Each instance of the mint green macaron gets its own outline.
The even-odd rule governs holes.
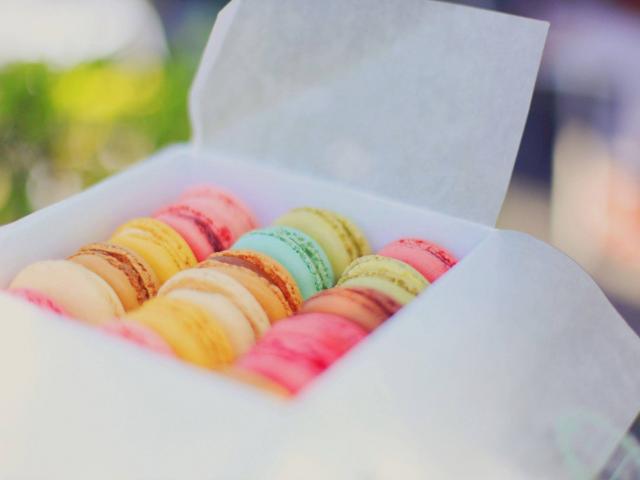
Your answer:
[[[290,227],[276,226],[252,231],[242,236],[233,246],[234,250],[243,249],[256,251],[269,256],[284,266],[289,272],[297,283],[302,295],[305,300],[319,292],[334,285],[335,279],[331,264],[326,254],[317,242],[303,232]]]

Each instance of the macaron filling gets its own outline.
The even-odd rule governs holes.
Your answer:
[[[272,283],[272,279],[265,274],[264,271],[258,268],[252,263],[241,258],[230,256],[221,255],[212,258],[200,264],[200,268],[206,268],[211,265],[211,263],[218,262],[232,267],[245,269],[248,270],[259,277],[276,291],[270,290],[274,295],[277,293],[277,297],[279,304],[289,313],[285,315],[293,313],[289,303],[280,289]]]
[[[417,296],[424,288],[418,288],[401,278],[395,273],[386,269],[382,268],[374,272],[366,271],[349,271],[344,273],[337,285],[341,285],[351,280],[363,278],[376,278],[385,280],[397,286],[412,296]]]
[[[325,299],[329,300],[336,295],[348,298],[348,300],[357,304],[361,307],[367,310],[371,310],[376,309],[376,314],[378,312],[387,317],[394,315],[402,306],[391,297],[377,290],[360,287],[340,287],[322,291],[307,302],[310,303],[315,300]]]
[[[235,218],[238,219],[240,224],[242,225],[238,234],[241,234],[247,231],[257,228],[257,222],[250,210],[245,204],[231,194],[220,188],[215,188],[205,185],[193,187],[188,190],[182,195],[182,199],[196,198],[205,199],[211,202],[217,202],[226,210],[230,211]]]
[[[241,250],[230,250],[222,253],[214,254],[210,258],[214,260],[224,259],[230,263],[229,260],[236,259],[244,263],[240,266],[246,266],[262,276],[277,287],[282,293],[292,312],[296,312],[300,307],[302,300],[301,295],[294,280],[284,267],[271,258],[257,252]]]
[[[156,214],[156,218],[162,219],[163,215],[173,215],[189,221],[193,223],[201,234],[206,240],[210,247],[212,252],[222,251],[230,246],[232,242],[232,236],[230,230],[225,226],[216,225],[212,219],[199,210],[187,205],[180,204],[167,207]]]
[[[116,245],[102,247],[99,245],[90,245],[80,249],[78,252],[68,259],[73,260],[83,255],[95,255],[100,257],[105,260],[108,264],[122,272],[126,276],[134,290],[139,304],[143,303],[157,294],[157,287],[145,265],[135,259],[132,253],[121,251]]]

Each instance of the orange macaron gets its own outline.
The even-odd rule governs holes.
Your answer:
[[[401,304],[392,297],[376,289],[361,287],[337,287],[320,292],[307,300],[301,309],[301,313],[325,313],[337,315],[358,324],[368,332],[372,331],[402,308]]]
[[[201,263],[200,267],[217,269],[233,277],[241,283],[254,295],[269,317],[271,323],[291,315],[298,311],[303,301],[301,293],[294,279],[283,266],[265,254],[247,250],[228,250],[210,256],[208,260]]]

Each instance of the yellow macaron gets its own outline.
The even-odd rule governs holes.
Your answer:
[[[221,294],[231,301],[246,317],[258,339],[269,329],[270,323],[266,313],[260,304],[250,292],[240,283],[232,277],[216,270],[204,268],[186,269],[177,274],[167,281],[159,291],[159,295],[167,295],[172,291],[180,289],[196,290],[203,292]]]
[[[364,234],[355,224],[345,217],[335,212],[325,209],[306,207],[293,209],[276,220],[274,224],[290,227],[303,232],[316,241],[323,249],[330,261],[335,276],[339,277],[350,263],[360,257],[371,253],[371,248]]]
[[[139,218],[130,221],[119,227],[110,239],[110,243],[127,248],[142,257],[151,267],[155,272],[161,284],[165,282],[179,271],[196,265],[197,261],[189,246],[181,236],[170,227],[162,222],[149,218]]]
[[[402,261],[378,255],[368,255],[355,260],[344,272],[337,284],[338,287],[343,286],[362,287],[373,288],[389,295],[403,305],[407,304],[412,300],[422,291],[429,286],[429,282],[415,269]]]
[[[212,316],[213,316],[225,332],[234,350],[235,355],[239,356],[244,354],[255,344],[256,340],[255,334],[250,324],[243,313],[229,299],[222,295],[214,293],[208,293],[200,291],[187,289],[177,289],[168,293],[167,297],[177,299],[194,304],[204,309]]]
[[[157,297],[143,305],[140,309],[128,314],[125,318],[139,323],[153,330],[165,340],[178,357],[190,363],[209,369],[216,369],[229,364],[234,360],[235,356],[233,347],[222,325],[204,308],[191,302],[169,297]]]

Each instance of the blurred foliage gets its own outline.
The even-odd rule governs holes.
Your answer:
[[[13,64],[0,69],[0,224],[14,220],[33,210],[85,187],[168,144],[187,140],[190,134],[187,107],[187,94],[198,61],[191,55],[174,55],[161,64],[128,65],[109,60],[101,60],[79,65],[67,71],[56,70],[44,64]]]

